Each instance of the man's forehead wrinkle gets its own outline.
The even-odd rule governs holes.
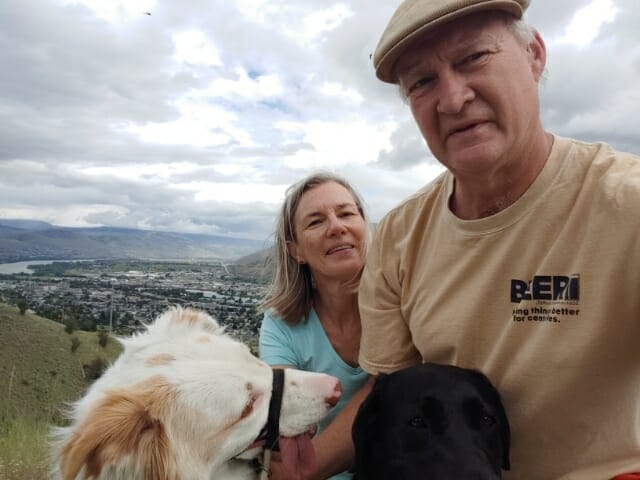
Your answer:
[[[445,47],[448,52],[453,56],[461,55],[476,48],[485,48],[489,47],[494,48],[498,48],[501,42],[502,36],[496,32],[484,30],[476,31],[466,35],[464,34],[458,35],[462,37],[451,42],[447,42],[450,46],[450,48]]]
[[[434,47],[433,58],[439,61],[455,61],[459,56],[463,55],[476,48],[490,48],[495,50],[499,49],[501,41],[501,36],[495,33],[484,31],[480,31],[467,35],[461,34],[450,40],[438,40],[443,44],[437,48]],[[417,70],[423,71],[432,68],[428,55],[416,56],[410,59],[402,70],[411,75]],[[432,39],[433,44],[437,42]],[[420,43],[426,43],[426,40]]]

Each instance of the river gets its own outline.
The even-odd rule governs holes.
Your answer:
[[[28,261],[9,263],[0,263],[0,274],[14,274],[21,273],[34,274],[33,270],[28,268],[29,265],[44,265],[53,263],[55,261],[60,261],[58,260],[32,260]]]

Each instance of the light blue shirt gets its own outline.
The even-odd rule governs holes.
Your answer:
[[[269,311],[264,314],[259,337],[259,355],[261,359],[270,365],[287,365],[301,370],[326,373],[339,379],[342,387],[342,395],[337,405],[319,425],[320,431],[330,423],[350,399],[354,393],[360,389],[366,381],[368,376],[360,367],[353,367],[348,364],[336,353],[327,336],[314,309],[310,310],[307,320],[302,320],[296,325],[289,325]],[[332,477],[332,480],[347,480],[353,477],[347,473],[343,473]]]

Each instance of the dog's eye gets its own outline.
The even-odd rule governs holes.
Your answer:
[[[423,427],[425,426],[423,418],[419,416],[415,416],[409,421],[409,425],[416,428]]]
[[[488,414],[486,414],[481,418],[481,422],[483,426],[492,426],[496,424],[496,418]]]

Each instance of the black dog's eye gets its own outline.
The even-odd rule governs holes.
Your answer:
[[[425,426],[423,418],[419,416],[415,416],[409,421],[409,425],[416,428]]]
[[[485,426],[492,426],[496,424],[496,419],[492,415],[486,414],[482,416],[481,421],[482,425]]]

